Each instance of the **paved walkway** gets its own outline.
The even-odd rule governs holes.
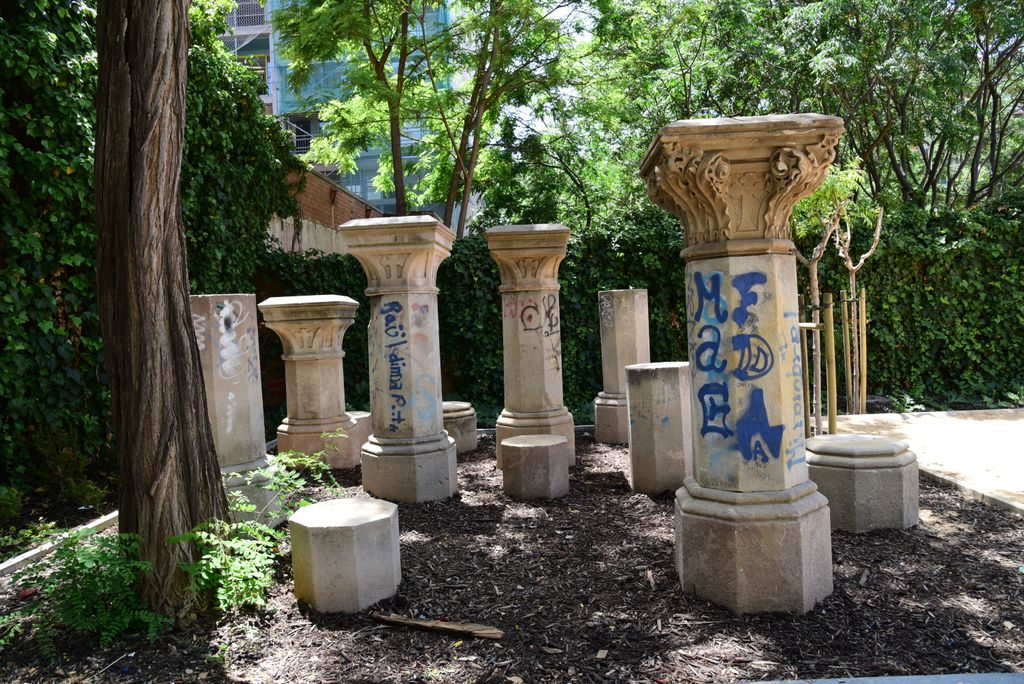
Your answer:
[[[922,471],[958,487],[965,495],[975,497],[1024,515],[1024,409],[992,410],[838,416],[838,431],[885,435],[906,441],[917,456]]]
[[[800,684],[1024,684],[1024,674],[1004,673],[983,673],[979,674],[931,675],[829,679],[808,680],[780,680],[772,682],[759,682],[758,684]]]

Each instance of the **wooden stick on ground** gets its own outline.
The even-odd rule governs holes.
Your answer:
[[[419,620],[398,615],[376,612],[371,615],[377,621],[393,624],[408,626],[425,630],[451,632],[468,636],[498,640],[504,637],[504,632],[496,628],[484,625],[469,623],[448,622],[435,620]]]

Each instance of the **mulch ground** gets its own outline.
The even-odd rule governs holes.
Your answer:
[[[881,531],[863,535],[833,533],[834,594],[806,615],[739,616],[681,592],[672,563],[672,498],[631,494],[625,478],[629,462],[625,449],[596,445],[586,436],[577,440],[581,464],[572,471],[570,495],[554,502],[524,503],[506,498],[493,465],[493,439],[482,438],[480,448],[459,458],[460,496],[451,501],[400,507],[403,581],[398,595],[375,608],[410,616],[489,624],[506,631],[501,641],[476,640],[379,624],[366,612],[351,616],[323,616],[297,605],[291,593],[290,558],[284,559],[268,610],[256,614],[223,616],[161,637],[153,644],[131,637],[104,651],[70,638],[59,666],[48,665],[29,647],[8,648],[0,665],[1,681],[278,682],[695,682],[977,672],[1024,672],[1024,525],[1019,517],[964,498],[953,489],[922,480],[920,525],[907,531]],[[356,470],[337,474],[352,495],[362,495]]]

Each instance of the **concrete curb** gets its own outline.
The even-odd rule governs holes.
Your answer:
[[[74,528],[69,532],[58,535],[54,541],[47,542],[0,564],[0,577],[12,574],[26,565],[51,553],[58,543],[70,534],[85,531],[98,532],[109,528],[117,524],[118,518],[118,511],[114,511],[99,518]]]

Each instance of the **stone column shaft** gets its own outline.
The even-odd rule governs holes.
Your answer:
[[[650,494],[674,491],[684,485],[685,479],[693,474],[690,372],[688,363],[670,362],[637,364],[627,367],[629,418],[630,487],[635,491]]]
[[[677,564],[683,588],[742,612],[806,611],[832,591],[828,503],[808,479],[803,437],[802,390],[794,248],[790,238],[789,219],[794,203],[811,192],[824,180],[843,129],[842,119],[812,114],[677,121],[660,130],[640,167],[651,199],[681,220],[686,232],[686,278],[688,338],[693,384],[694,477],[678,490],[676,504]]]
[[[561,324],[559,306],[558,266],[565,256],[570,229],[559,224],[501,226],[489,229],[486,233],[490,254],[499,267],[501,280],[505,407],[496,422],[496,450],[498,467],[502,465],[501,442],[508,437],[532,434],[549,434],[565,436],[570,450],[570,464],[575,463],[575,436],[572,416],[564,406],[561,355]]]
[[[245,495],[258,511],[266,510],[276,495],[258,486],[263,480],[258,477],[250,485],[251,473],[267,466],[267,457],[257,329],[257,311],[255,294],[215,294],[211,295],[191,295],[190,301],[194,330],[199,351],[209,414],[218,460],[228,493],[238,491]],[[232,512],[234,519],[254,519],[256,514]],[[261,521],[275,525],[280,519],[265,519]]]
[[[263,315],[265,324],[279,336],[283,344],[286,385],[287,416],[278,429],[278,451],[296,451],[309,454],[323,452],[329,465],[336,468],[350,468],[358,465],[360,445],[350,438],[357,422],[345,411],[342,340],[345,332],[353,322],[358,303],[351,298],[333,295],[270,298],[260,303],[259,308]],[[326,433],[333,433],[344,429],[346,437],[322,437]]]
[[[370,311],[368,340],[372,434],[362,448],[363,488],[375,496],[394,501],[417,502],[448,498],[457,491],[456,454],[454,442],[443,429],[436,276],[441,261],[449,255],[454,234],[434,218],[416,216],[349,221],[340,228],[347,253],[357,258],[367,274]]]
[[[626,444],[629,439],[626,366],[650,363],[649,323],[647,291],[643,289],[605,290],[598,293],[601,340],[603,389],[595,399],[595,441],[601,443]]]
[[[266,449],[257,329],[257,315],[255,294],[215,294],[211,295],[191,295],[190,300],[193,322],[203,373],[209,415],[220,467],[230,470],[252,464],[256,468],[266,461]]]

